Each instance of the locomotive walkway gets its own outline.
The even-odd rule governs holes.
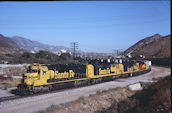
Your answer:
[[[148,73],[138,76],[128,78],[118,79],[114,81],[107,82],[94,85],[77,88],[67,90],[46,94],[35,96],[18,99],[9,101],[0,102],[0,113],[25,113],[37,111],[45,109],[51,105],[53,105],[51,104],[57,105],[73,101],[78,99],[79,97],[84,96],[89,96],[90,94],[94,94],[98,91],[107,90],[111,88],[121,87],[125,87],[131,84],[133,84],[139,82],[152,82],[152,78],[156,78],[168,76],[170,73],[171,75],[171,70],[170,68],[158,67],[152,66],[152,71]]]

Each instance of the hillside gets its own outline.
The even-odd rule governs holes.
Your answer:
[[[170,44],[171,40],[171,35],[166,36],[162,36],[158,34],[155,34],[155,35],[145,38],[141,40],[129,48],[124,52],[125,55],[130,54],[131,54],[132,57],[139,57],[140,55],[144,55],[146,59],[147,58],[170,58],[170,54],[171,42]]]
[[[9,38],[6,37],[1,34],[0,35],[0,54],[21,54],[25,51],[23,49],[19,49],[21,48],[13,41]]]
[[[43,44],[39,42],[30,40],[22,37],[16,36],[15,36],[11,38],[18,46],[22,48],[27,50],[31,50],[33,52],[37,52],[41,50],[49,51],[50,52],[57,53],[61,50],[64,49],[68,50],[68,48],[63,46],[54,46],[46,44]]]
[[[18,46],[26,50],[30,50],[34,53],[39,51],[42,50],[51,52],[56,54],[62,50],[63,49],[67,50],[69,52],[73,53],[73,49],[65,47],[66,46],[55,46],[41,43],[36,41],[30,40],[29,39],[17,36],[15,36],[11,38]],[[77,55],[84,56],[84,55],[87,56],[98,57],[96,56],[103,57],[107,57],[112,54],[107,53],[103,53],[91,52],[84,52],[80,50],[75,51],[77,52]]]

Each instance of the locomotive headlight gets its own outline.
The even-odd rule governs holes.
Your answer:
[[[23,81],[28,85],[32,85],[32,79],[33,78],[29,77]]]
[[[32,74],[28,73],[24,74],[24,83],[26,83],[28,85],[32,85]]]

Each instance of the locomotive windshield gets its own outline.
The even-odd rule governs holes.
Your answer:
[[[32,69],[30,65],[27,70],[27,73],[37,73],[38,72],[37,68],[33,67],[35,68],[32,67]]]
[[[27,70],[27,73],[37,73],[39,71],[35,70]]]

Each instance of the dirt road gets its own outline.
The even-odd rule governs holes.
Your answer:
[[[45,109],[51,105],[53,105],[51,104],[57,105],[73,101],[78,99],[79,97],[84,96],[89,96],[90,94],[94,94],[98,91],[101,90],[107,90],[111,88],[122,87],[124,87],[130,84],[136,83],[139,82],[151,82],[152,80],[152,78],[164,77],[170,74],[171,74],[171,69],[167,68],[160,67],[156,67],[152,66],[152,71],[148,73],[138,76],[129,78],[121,79],[120,79],[113,81],[103,83],[85,87],[77,88],[69,90],[63,91],[57,93],[53,93],[37,96],[20,99],[16,100],[1,102],[0,105],[0,112],[3,113],[25,113],[32,112],[40,110]]]

